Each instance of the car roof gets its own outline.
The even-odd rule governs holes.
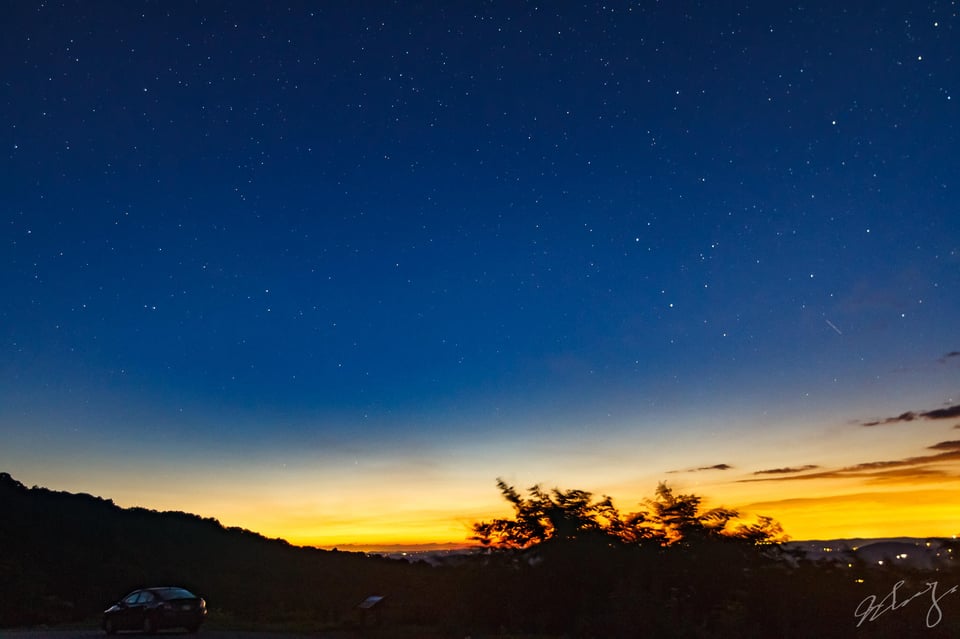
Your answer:
[[[194,594],[190,590],[181,586],[149,586],[151,587],[140,588],[129,592],[125,597],[133,594],[146,591],[153,592],[169,590],[179,590],[187,592]]]

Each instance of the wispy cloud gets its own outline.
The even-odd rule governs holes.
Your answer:
[[[857,479],[877,482],[884,481],[895,481],[910,482],[957,477],[957,473],[938,468],[931,468],[930,465],[948,462],[960,462],[960,441],[943,441],[928,447],[929,450],[942,451],[934,454],[915,456],[897,460],[887,460],[866,462],[836,469],[823,470],[816,472],[803,472],[807,470],[814,470],[817,466],[809,466],[790,469],[772,469],[768,471],[758,471],[753,475],[771,475],[740,480],[740,483],[824,479]]]
[[[728,464],[722,463],[711,466],[698,468],[697,471],[712,470],[728,470],[734,467]]]
[[[939,483],[958,476],[946,470],[938,468],[914,467],[912,468],[899,468],[867,474],[864,478],[869,484],[886,483],[898,483],[915,484],[923,482],[934,482]]]
[[[819,465],[810,464],[796,467],[787,467],[761,470],[753,472],[754,475],[775,475],[800,473],[819,468]]]
[[[917,418],[917,413],[909,411],[895,417],[891,417],[880,420],[862,422],[862,426],[875,426],[883,424],[887,424],[912,421]]]
[[[960,417],[960,405],[955,405],[947,408],[939,409],[926,412],[921,414],[921,417],[932,419],[947,419],[956,417]]]
[[[935,450],[960,450],[960,440],[952,440],[950,441],[943,441],[928,447],[928,449]]]
[[[947,353],[937,361],[941,363],[945,363],[951,358],[955,358],[960,357],[960,351],[952,351]]]
[[[956,465],[960,460],[960,440],[948,440],[939,442],[926,447],[931,453],[889,460],[868,461],[844,467],[830,469],[811,464],[754,471],[751,477],[740,479],[740,483],[782,481],[851,479],[869,483],[884,482],[915,483],[948,479],[960,479],[960,472]],[[960,418],[960,403],[940,408],[920,411],[906,411],[896,416],[868,421],[852,422],[868,427],[924,420],[940,420]],[[960,358],[960,350],[945,354],[944,358]],[[951,467],[944,467],[943,464],[955,464]],[[953,427],[960,430],[960,423]]]
[[[932,420],[945,419],[960,417],[960,405],[954,405],[949,407],[919,412],[911,411],[905,412],[895,417],[890,417],[871,421],[861,422],[861,425],[868,427],[903,422],[910,422],[919,419],[928,419]]]
[[[698,472],[702,471],[719,470],[721,471],[733,469],[733,466],[725,463],[721,463],[709,466],[680,470],[675,470],[667,471],[669,474],[682,473]]]

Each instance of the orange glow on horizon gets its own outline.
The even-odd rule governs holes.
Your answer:
[[[921,488],[889,492],[852,493],[819,497],[803,497],[749,504],[748,509],[752,512],[772,516],[780,522],[791,538],[796,540],[811,539],[896,537],[949,537],[955,535],[960,527],[960,487],[952,489],[937,489]]]
[[[804,490],[793,490],[796,496],[774,499],[764,498],[739,507],[748,522],[760,515],[771,516],[780,523],[791,540],[890,537],[950,537],[960,529],[960,489],[935,489],[921,487],[881,492],[855,492],[814,496]],[[313,525],[303,526],[301,521],[285,528],[282,521],[275,522],[276,527],[257,531],[267,536],[284,538],[292,544],[328,548],[336,547],[369,550],[407,548],[438,545],[459,547],[475,544],[470,539],[472,522],[512,516],[509,504],[503,503],[500,507],[474,512],[473,517],[464,517],[461,511],[436,509],[427,516],[419,516],[415,513],[360,517],[329,522],[318,519]],[[692,491],[705,497],[707,507],[730,503],[721,499],[723,491]],[[631,511],[623,501],[613,497],[624,513]]]
[[[550,449],[536,449],[529,442],[503,450],[491,444],[432,450],[417,457],[397,457],[386,449],[358,459],[333,456],[319,465],[311,454],[257,457],[255,462],[227,457],[216,464],[156,465],[151,461],[128,468],[98,463],[95,469],[63,465],[38,473],[29,456],[3,469],[25,484],[102,496],[121,506],[187,512],[303,546],[377,549],[442,544],[469,546],[473,522],[512,516],[512,509],[499,493],[494,482],[499,475],[523,493],[530,487],[590,490],[597,498],[609,494],[623,515],[638,510],[643,500],[653,496],[658,482],[665,481],[677,492],[703,496],[705,508],[724,506],[740,510],[749,522],[761,514],[776,519],[792,540],[885,537],[950,537],[960,530],[960,455],[952,422],[941,430],[873,429],[844,426],[831,427],[828,447],[816,436],[785,448],[782,434],[749,439],[730,437],[719,440],[689,437],[645,446],[642,439],[557,438]],[[820,435],[813,425],[790,424],[790,431],[805,429]]]

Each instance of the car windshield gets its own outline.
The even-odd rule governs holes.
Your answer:
[[[164,600],[168,600],[190,598],[195,598],[194,594],[187,590],[182,588],[164,588],[151,591]]]

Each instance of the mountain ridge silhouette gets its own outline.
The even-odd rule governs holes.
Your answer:
[[[5,472],[0,472],[0,628],[92,620],[109,604],[134,588],[160,584],[184,586],[207,599],[212,612],[244,621],[270,623],[293,621],[319,626],[337,624],[353,615],[356,604],[372,593],[389,594],[398,600],[417,598],[404,587],[411,580],[429,580],[428,567],[361,553],[300,547],[241,528],[223,526],[218,520],[178,511],[159,512],[140,507],[124,508],[105,498],[38,487],[29,488]]]

